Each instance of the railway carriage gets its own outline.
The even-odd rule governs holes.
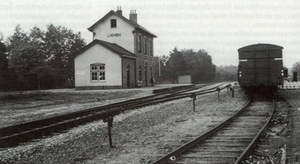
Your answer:
[[[283,70],[282,51],[283,47],[277,45],[269,44],[255,44],[247,46],[238,49],[239,58],[238,75],[238,80],[241,87],[247,89],[247,90],[256,89],[266,88],[271,89],[277,89],[277,86],[283,84]]]

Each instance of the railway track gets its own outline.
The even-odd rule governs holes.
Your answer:
[[[88,109],[84,110],[52,117],[42,119],[24,123],[0,128],[0,148],[3,148],[16,146],[20,143],[25,142],[45,136],[51,135],[55,133],[61,132],[67,129],[93,121],[101,119],[105,121],[111,121],[114,116],[119,114],[127,110],[131,110],[133,109],[165,102],[188,97],[193,93],[196,95],[211,93],[216,91],[216,88],[221,89],[228,87],[228,84],[222,83],[209,86],[194,86],[185,88],[181,88],[178,90],[170,90],[169,92],[165,92],[136,99],[129,100],[121,102],[98,107]],[[113,123],[112,122],[107,124],[109,125]]]
[[[242,163],[252,151],[257,143],[259,137],[266,128],[272,117],[276,106],[274,101],[267,100],[263,100],[259,98],[254,98],[254,100],[247,103],[242,109],[226,120],[199,136],[194,136],[194,139],[179,147],[173,149],[173,151],[165,155],[152,164],[167,164],[165,163],[174,164],[219,164],[236,163],[234,164]]]

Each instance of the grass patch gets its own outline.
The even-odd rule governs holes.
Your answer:
[[[1,92],[0,95],[0,102],[7,102],[11,103],[26,102],[43,101],[56,102],[67,102],[82,103],[98,101],[115,99],[133,96],[133,95],[141,93],[143,91],[131,90],[133,91],[129,91],[123,92],[124,91],[116,92],[118,91],[108,92],[104,91],[94,92],[82,92],[78,91],[72,92],[62,92],[40,91],[35,91],[15,92]]]
[[[48,95],[49,95],[49,93],[36,91],[34,92],[30,92],[26,93],[28,92],[23,93],[25,92],[9,93],[5,94],[1,94],[0,97],[2,101],[16,101],[33,100],[37,100]]]

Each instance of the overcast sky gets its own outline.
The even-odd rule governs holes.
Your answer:
[[[269,43],[283,46],[284,66],[291,67],[295,62],[300,61],[300,0],[182,0],[79,0],[0,0],[0,32],[2,32],[5,38],[12,35],[17,24],[20,24],[22,29],[27,32],[35,26],[45,29],[47,24],[61,25],[71,29],[75,32],[81,32],[83,37],[87,43],[92,42],[92,34],[87,29],[111,10],[116,10],[118,6],[122,6],[123,16],[129,17],[130,10],[136,10],[138,17],[138,23],[159,37],[154,40],[154,51],[155,55],[168,55],[171,50],[176,46],[179,50],[184,49],[205,50],[212,56],[214,65],[238,65],[238,56],[237,49],[247,45],[261,43]]]

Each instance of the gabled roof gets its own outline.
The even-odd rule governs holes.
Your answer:
[[[110,43],[105,41],[94,39],[96,40],[94,40],[83,48],[77,52],[75,53],[73,57],[75,58],[76,57],[91,47],[96,44],[98,44],[117,54],[121,56],[122,57],[132,58],[136,58],[137,56],[124,48],[114,43]]]
[[[134,28],[139,29],[140,29],[145,32],[154,37],[158,37],[143,27],[136,23],[126,18],[112,10],[108,13],[94,24],[90,27],[87,29],[92,32],[95,26],[102,22],[103,21],[108,17],[111,15],[113,15],[117,16],[125,21],[134,27]]]

